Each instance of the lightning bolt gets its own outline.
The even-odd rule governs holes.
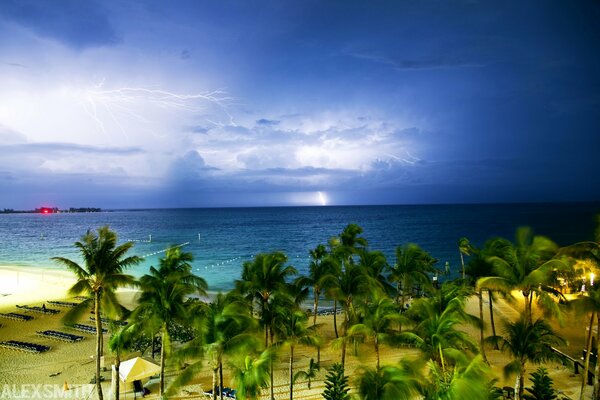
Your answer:
[[[224,90],[217,90],[192,94],[178,93],[151,87],[124,87],[113,89],[104,89],[105,80],[103,79],[92,88],[84,92],[83,108],[86,113],[97,125],[99,130],[103,135],[108,136],[107,127],[107,122],[111,121],[121,132],[127,138],[127,132],[121,120],[123,115],[138,122],[146,130],[155,136],[159,136],[152,128],[152,120],[136,111],[136,107],[150,105],[166,110],[181,111],[192,113],[198,113],[205,109],[207,104],[217,107],[226,117],[226,123],[216,121],[212,119],[204,118],[207,122],[217,126],[237,126],[232,115],[228,111],[227,107],[234,99],[228,96]],[[104,116],[108,116],[108,120]]]

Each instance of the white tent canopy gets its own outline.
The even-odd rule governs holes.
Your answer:
[[[119,372],[119,377],[122,382],[131,382],[149,377],[160,372],[160,366],[153,362],[140,357],[137,357],[120,363]]]

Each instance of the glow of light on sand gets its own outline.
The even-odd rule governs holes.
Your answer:
[[[319,191],[318,194],[319,201],[322,207],[327,205],[327,200],[326,196],[323,192]]]

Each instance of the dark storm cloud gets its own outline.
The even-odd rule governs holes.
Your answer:
[[[257,126],[258,125],[266,125],[270,126],[279,125],[281,121],[277,120],[272,120],[263,118],[256,121]]]
[[[44,1],[28,0],[5,0],[0,3],[0,18],[17,23],[33,31],[38,35],[55,39],[67,44],[72,47],[79,49],[94,46],[112,45],[118,42],[118,37],[109,20],[108,13],[101,2],[89,1],[67,0]]]

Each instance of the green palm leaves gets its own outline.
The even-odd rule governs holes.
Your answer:
[[[98,398],[102,400],[103,396],[100,380],[100,358],[103,352],[103,341],[101,321],[102,311],[114,318],[122,316],[123,310],[116,299],[115,290],[119,287],[136,285],[135,277],[123,273],[127,268],[140,262],[141,258],[134,256],[126,256],[133,244],[129,242],[121,245],[117,245],[117,235],[106,226],[97,229],[97,234],[89,230],[75,245],[83,260],[83,266],[72,260],[61,257],[53,257],[52,259],[65,267],[77,276],[77,282],[70,288],[69,293],[73,295],[86,294],[89,298],[67,313],[64,318],[66,322],[72,322],[82,316],[93,303],[96,320],[96,383]]]
[[[133,314],[132,319],[151,332],[152,337],[157,332],[161,332],[162,336],[161,349],[161,365],[160,396],[164,394],[164,376],[165,362],[170,350],[170,339],[168,327],[171,323],[178,321],[185,321],[189,316],[187,297],[194,294],[201,295],[206,295],[207,284],[205,280],[193,274],[190,263],[192,259],[191,254],[182,252],[180,248],[171,248],[166,251],[165,257],[160,260],[160,265],[158,269],[151,267],[150,273],[139,279],[142,292],[139,299],[139,304]]]
[[[553,331],[549,324],[544,320],[530,321],[527,316],[522,316],[519,320],[512,322],[506,324],[505,336],[498,338],[492,338],[492,340],[499,340],[501,349],[507,352],[513,357],[513,361],[506,365],[504,369],[506,375],[517,374],[515,388],[516,398],[521,398],[523,393],[524,379],[526,372],[526,366],[528,362],[538,364],[553,359],[560,360],[560,356],[551,350],[551,347],[565,344],[565,341]]]
[[[489,257],[489,261],[492,265],[497,276],[481,278],[478,282],[478,286],[502,292],[508,294],[513,290],[518,290],[523,294],[525,315],[532,321],[532,304],[535,297],[546,313],[553,316],[560,316],[560,311],[557,304],[551,296],[563,297],[561,293],[550,285],[554,271],[566,271],[570,267],[560,260],[553,259],[558,249],[557,245],[549,239],[542,236],[534,236],[530,228],[522,227],[517,230],[514,244],[504,239],[497,239],[491,243],[489,247],[496,255]]]

